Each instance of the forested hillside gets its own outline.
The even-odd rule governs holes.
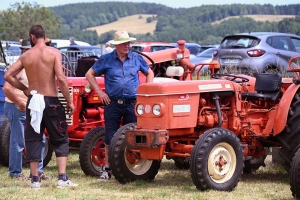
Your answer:
[[[67,38],[72,35],[79,40],[83,40],[95,44],[103,43],[112,38],[114,31],[111,31],[98,36],[95,31],[83,31],[83,29],[110,23],[118,20],[119,18],[136,14],[151,14],[157,17],[153,19],[149,19],[149,23],[153,20],[157,20],[156,29],[154,34],[149,33],[141,35],[134,35],[140,41],[164,41],[173,42],[183,38],[189,42],[196,42],[201,44],[208,43],[218,43],[225,35],[240,32],[269,31],[287,32],[300,35],[300,4],[278,6],[274,6],[270,4],[261,5],[257,4],[249,5],[242,4],[222,5],[207,5],[190,8],[179,8],[177,9],[158,4],[150,3],[111,2],[96,2],[92,3],[85,3],[69,4],[61,6],[49,7],[61,20],[63,24],[61,32],[61,38]],[[253,19],[244,17],[227,20],[215,25],[211,23],[230,16],[257,15],[257,14],[280,15],[295,15],[295,18],[285,19],[279,22],[257,22]]]

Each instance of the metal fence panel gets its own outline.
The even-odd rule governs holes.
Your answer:
[[[65,75],[70,77],[71,76],[75,76],[75,74],[78,64],[78,59],[85,57],[94,56],[99,56],[94,53],[96,52],[90,51],[63,51],[65,52],[61,52],[62,56],[62,63],[65,68],[64,71]]]

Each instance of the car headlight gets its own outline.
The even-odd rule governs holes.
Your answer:
[[[161,114],[161,106],[156,104],[157,105],[154,105],[152,110],[154,115],[158,116],[159,115]]]
[[[89,83],[86,83],[84,90],[86,93],[90,93],[91,91],[91,87]]]
[[[136,107],[136,111],[138,115],[140,115],[144,114],[144,110],[145,110],[143,105],[141,104],[140,104]]]

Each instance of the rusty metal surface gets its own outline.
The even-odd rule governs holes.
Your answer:
[[[126,141],[128,145],[129,148],[157,148],[158,146],[166,144],[169,138],[168,132],[165,130],[156,130],[158,131],[152,130],[134,130],[132,131],[127,131],[126,134]]]

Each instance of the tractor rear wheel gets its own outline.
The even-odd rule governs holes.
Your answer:
[[[79,156],[80,164],[81,168],[86,175],[93,176],[100,176],[102,173],[102,167],[105,163],[105,146],[104,142],[105,134],[105,128],[103,127],[96,127],[89,131],[85,136],[80,146],[80,151]]]
[[[2,123],[0,131],[1,136],[0,141],[0,147],[1,161],[4,166],[8,167],[9,165],[9,156],[10,140],[10,136],[11,132],[10,127],[10,123],[7,118]],[[50,161],[52,156],[53,150],[48,139],[46,139],[44,154],[43,161],[43,167],[47,166],[47,165]],[[26,149],[24,149],[23,152],[22,161],[22,165],[25,166],[27,165],[25,161],[26,157]]]
[[[109,148],[109,159],[110,167],[115,178],[117,180],[121,183],[124,184],[131,181],[140,180],[152,181],[157,174],[160,167],[160,161],[154,160],[141,159],[137,154],[131,151],[126,147],[126,143],[125,138],[126,131],[134,129],[137,123],[131,123],[121,127],[114,135],[111,141]]]
[[[214,128],[205,132],[199,138],[196,142],[191,155],[190,166],[190,170],[192,179],[197,189],[204,190],[212,189],[216,190],[225,191],[230,191],[234,189],[237,185],[240,179],[240,177],[243,171],[243,150],[242,146],[238,137],[230,131],[222,128]]]
[[[279,152],[279,154],[284,160],[284,167],[287,172],[291,171],[290,170],[292,160],[296,152],[300,146],[300,133],[299,135],[300,127],[300,90],[298,90],[294,97],[290,106],[288,114],[287,123],[285,129],[278,135],[276,137],[281,144],[282,146]]]
[[[10,121],[9,123],[8,119],[5,119],[2,124],[1,126],[0,133],[0,156],[2,165],[5,165],[3,166],[8,167],[9,163],[9,149],[10,131]]]
[[[300,199],[300,148],[299,148],[292,160],[291,164],[290,173],[289,171],[290,179],[290,183],[292,194],[295,199]]]

